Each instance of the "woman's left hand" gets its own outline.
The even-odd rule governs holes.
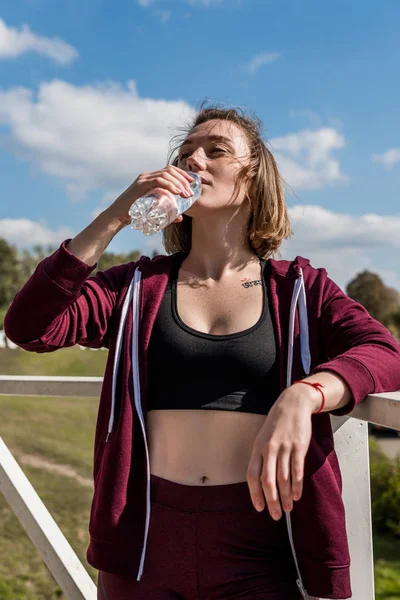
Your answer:
[[[289,512],[293,509],[293,501],[299,500],[302,494],[305,457],[309,447],[312,429],[311,416],[318,404],[318,398],[304,386],[292,385],[283,392],[273,406],[268,415],[255,440],[247,472],[247,480],[252,501],[256,509],[260,511],[264,509],[266,500],[270,514],[274,520],[281,519],[282,511]]]

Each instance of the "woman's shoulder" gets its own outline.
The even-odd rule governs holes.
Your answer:
[[[141,256],[138,262],[138,266],[142,273],[147,275],[156,274],[169,274],[172,268],[182,262],[186,255],[186,254],[181,252],[177,252],[169,255],[155,255],[152,257],[145,256]]]
[[[134,260],[112,266],[106,269],[101,269],[97,271],[96,275],[116,276],[118,278],[130,277],[134,275],[135,271],[138,269],[142,271],[159,271],[160,269],[167,268],[180,256],[180,253],[176,253],[171,255],[155,255],[151,257],[144,255],[140,255],[137,260]]]
[[[278,260],[274,259],[269,259],[271,269],[275,274],[286,277],[297,278],[299,277],[302,271],[304,278],[317,275],[324,272],[326,273],[326,269],[322,267],[318,268],[313,266],[308,258],[301,256],[297,256],[291,260],[281,259]]]
[[[312,290],[314,292],[319,291],[324,294],[328,288],[332,292],[338,293],[341,291],[335,282],[331,280],[325,267],[317,267],[313,266],[308,258],[301,256],[297,256],[291,260],[281,260],[269,259],[271,274],[276,280],[287,281],[303,278],[306,291]]]

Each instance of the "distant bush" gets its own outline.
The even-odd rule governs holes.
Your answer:
[[[370,437],[370,466],[372,510],[373,528],[377,533],[390,534],[396,537],[400,537],[400,456],[393,460],[387,457],[380,449],[376,441]]]

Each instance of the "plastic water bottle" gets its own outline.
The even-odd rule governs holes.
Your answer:
[[[188,198],[177,195],[174,196],[174,200],[169,196],[160,192],[148,194],[136,200],[131,206],[129,210],[129,214],[131,218],[131,224],[132,229],[141,231],[143,234],[148,236],[157,233],[175,220],[179,216],[189,209],[201,195],[202,185],[201,179],[199,175],[192,172],[187,172],[195,179],[189,184],[194,194]]]

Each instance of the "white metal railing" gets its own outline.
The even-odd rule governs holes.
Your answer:
[[[368,422],[400,430],[400,392],[369,395],[348,417],[331,417],[335,443],[343,480],[343,495],[346,512],[346,522],[352,562],[351,571],[353,600],[374,600],[374,583],[368,440]],[[69,600],[96,600],[96,587],[67,541],[4,443],[0,440],[0,489],[24,527],[57,582]],[[102,377],[66,377],[0,376],[0,395],[95,397],[100,395]]]

